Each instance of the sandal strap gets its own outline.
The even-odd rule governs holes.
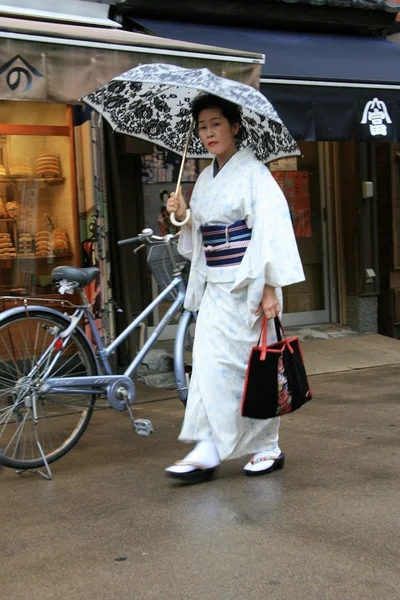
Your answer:
[[[275,461],[282,457],[279,456],[265,455],[265,456],[255,459],[254,458],[250,461],[252,465],[267,461],[271,461],[269,460]]]

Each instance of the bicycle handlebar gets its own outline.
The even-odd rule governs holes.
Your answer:
[[[139,237],[135,237],[133,238],[129,238],[122,240],[118,241],[117,244],[118,246],[122,246],[132,244],[141,241]]]
[[[130,245],[138,242],[151,244],[153,242],[164,242],[166,243],[176,238],[180,235],[178,234],[173,235],[169,234],[166,236],[158,236],[154,235],[152,229],[144,229],[142,233],[135,237],[122,240],[118,241],[117,244],[119,246]]]

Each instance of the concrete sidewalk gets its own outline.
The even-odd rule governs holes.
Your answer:
[[[359,334],[346,327],[333,325],[287,328],[286,333],[287,337],[296,336],[300,339],[308,375],[314,375],[331,373],[382,366],[400,365],[400,341],[392,338],[377,334]],[[166,350],[173,358],[173,341],[157,343],[157,347]],[[186,353],[185,361],[190,362],[191,358],[190,353]]]
[[[383,366],[400,365],[400,342],[392,338],[376,334],[356,335],[334,339],[316,339],[301,342],[308,375],[324,374]]]
[[[177,439],[184,411],[175,398],[164,400],[165,390],[155,390],[137,405],[136,416],[151,418],[156,432],[149,438],[138,437],[130,428],[127,414],[107,409],[97,411],[87,433],[73,451],[53,465],[54,481],[46,482],[33,475],[18,476],[7,468],[1,477],[1,561],[0,596],[2,600],[133,600],[265,600],[400,600],[399,493],[400,372],[397,365],[365,369],[354,358],[353,369],[310,377],[315,399],[296,413],[282,419],[281,444],[287,456],[286,469],[268,476],[247,479],[241,472],[245,459],[224,463],[214,481],[191,487],[179,485],[164,477],[163,468],[183,455],[184,449]],[[311,354],[325,353],[323,345],[317,350],[309,344]]]

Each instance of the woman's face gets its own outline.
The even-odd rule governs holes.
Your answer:
[[[198,119],[198,131],[200,139],[208,151],[216,156],[224,153],[230,148],[235,145],[235,136],[239,130],[238,122],[232,125],[222,113],[221,108],[210,108],[200,111]]]

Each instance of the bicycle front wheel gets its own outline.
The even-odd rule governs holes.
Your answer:
[[[61,315],[36,308],[27,310],[0,320],[0,465],[18,469],[35,469],[44,465],[43,453],[48,463],[52,463],[67,453],[77,442],[87,427],[93,411],[95,396],[88,394],[51,393],[43,394],[39,393],[43,377],[75,377],[97,375],[97,366],[93,353],[85,336],[77,329],[72,334],[66,346],[61,350],[60,333],[68,327],[69,322]]]
[[[174,369],[179,399],[186,405],[188,394],[188,389],[192,371],[192,354],[195,329],[195,319],[193,313],[185,310],[182,315],[178,325],[174,347]]]

